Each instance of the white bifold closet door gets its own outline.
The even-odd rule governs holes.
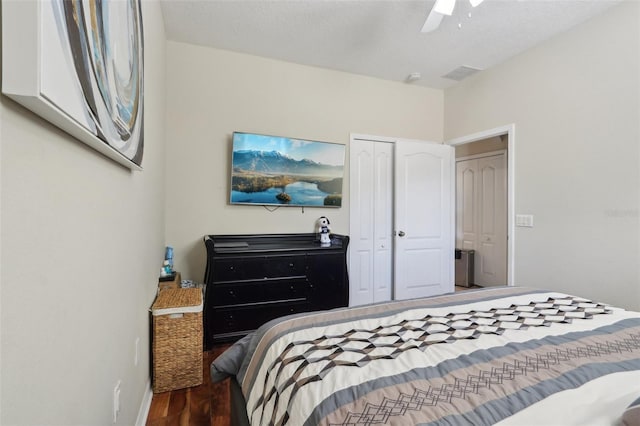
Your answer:
[[[349,261],[350,289],[350,306],[390,300],[392,296],[393,267],[393,143],[353,139],[350,145],[350,238]]]
[[[427,142],[399,140],[385,141],[352,137],[350,147],[350,247],[349,252],[350,306],[389,300],[429,296],[453,291],[454,241],[453,210],[453,149],[449,146]]]

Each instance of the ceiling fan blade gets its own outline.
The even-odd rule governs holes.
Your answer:
[[[436,0],[436,1],[423,26],[421,32],[425,33],[434,31],[438,28],[444,16],[444,15],[451,16],[455,7],[455,0]]]
[[[427,33],[436,30],[439,26],[442,20],[444,15],[441,14],[432,10],[428,16],[421,30],[422,33]]]
[[[455,1],[457,0],[436,0],[436,2],[434,6],[432,11],[434,11],[442,15],[444,15],[451,16],[455,7]]]

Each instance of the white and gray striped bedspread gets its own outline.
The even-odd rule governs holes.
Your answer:
[[[236,374],[246,400],[248,416],[252,425],[445,425],[620,424],[626,408],[640,396],[640,314],[604,305],[561,293],[523,288],[497,288],[287,317],[270,322],[221,356],[212,366],[212,376],[218,379],[226,374]]]

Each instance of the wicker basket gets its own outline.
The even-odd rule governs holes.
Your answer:
[[[160,291],[152,307],[153,325],[153,341],[152,345],[153,365],[153,389],[155,393],[195,386],[202,384],[203,380],[203,360],[202,291],[197,288],[179,288]]]

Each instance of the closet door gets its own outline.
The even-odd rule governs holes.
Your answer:
[[[452,146],[412,141],[398,141],[396,145],[395,158],[395,216],[396,220],[395,269],[395,299],[406,299],[436,295],[454,291],[454,252],[455,230],[453,218],[454,210],[454,154]]]
[[[357,139],[352,139],[350,146],[350,241],[349,260],[350,282],[350,306],[390,300],[392,296],[392,281],[393,239],[392,235],[393,213],[393,144],[387,142]]]
[[[350,248],[349,252],[350,306],[395,299],[403,299],[441,294],[454,291],[454,248],[455,233],[453,217],[453,182],[454,160],[452,147],[428,142],[399,140],[381,141],[352,137],[350,145]]]
[[[477,219],[478,239],[478,249],[480,256],[475,258],[475,283],[482,286],[498,286],[507,284],[507,218],[506,214],[507,206],[507,193],[506,162],[504,154],[487,157],[477,159],[478,183],[478,215]]]
[[[500,154],[476,158],[456,161],[456,247],[464,249],[475,250],[474,263],[474,279],[472,283],[483,286],[498,286],[507,284],[507,195],[506,158],[505,154]]]

